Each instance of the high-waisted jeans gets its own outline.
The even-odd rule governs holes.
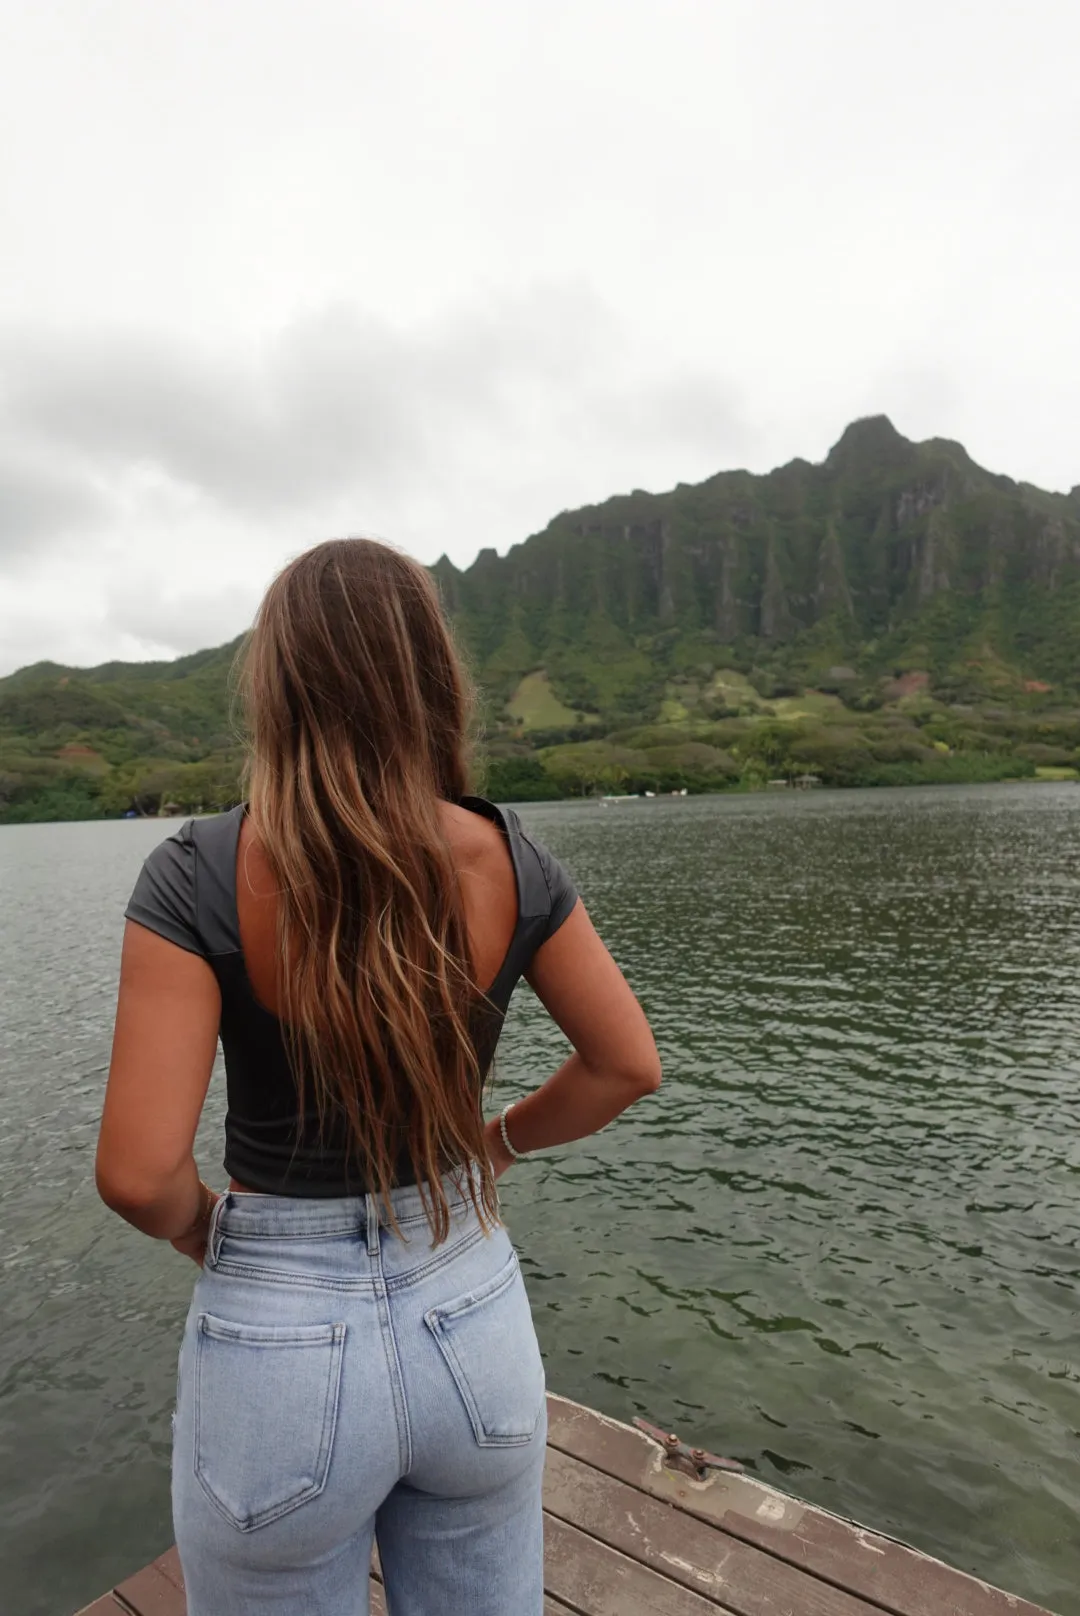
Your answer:
[[[180,1356],[173,1464],[173,1516],[192,1616],[367,1616],[371,1545],[376,1542],[391,1616],[541,1616],[543,1606],[542,1481],[546,1436],[544,1371],[518,1262],[503,1228],[487,1234],[461,1195],[450,1187],[453,1217],[449,1240],[435,1247],[415,1188],[393,1192],[401,1236],[392,1232],[373,1197],[310,1200],[228,1192],[215,1209],[205,1266],[196,1285]]]

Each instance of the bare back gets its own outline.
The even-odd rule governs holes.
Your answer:
[[[510,946],[518,919],[518,895],[512,860],[503,835],[493,822],[454,804],[441,804],[445,832],[460,882],[475,983],[484,992],[493,984]],[[259,1002],[272,1013],[278,1014],[277,971],[277,903],[274,876],[249,819],[245,818],[240,831],[236,887],[241,939],[248,976]]]

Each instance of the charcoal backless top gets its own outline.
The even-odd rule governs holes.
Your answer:
[[[125,913],[127,917],[209,962],[221,991],[220,1038],[225,1059],[227,1094],[225,1170],[252,1190],[304,1197],[333,1197],[365,1193],[366,1187],[341,1122],[329,1117],[321,1134],[314,1114],[298,1116],[297,1089],[279,1019],[258,1002],[246,970],[240,935],[236,888],[238,843],[245,807],[211,818],[190,821],[156,848],[146,860]],[[482,1074],[488,1070],[514,988],[542,944],[553,935],[573,909],[577,895],[568,873],[550,853],[524,831],[516,814],[476,797],[465,797],[461,806],[492,821],[502,832],[512,860],[518,895],[518,919],[505,959],[483,1003],[469,1019]],[[397,1183],[412,1183],[415,1177],[405,1151],[398,1160]]]

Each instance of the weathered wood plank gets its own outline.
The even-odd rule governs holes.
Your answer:
[[[880,1609],[812,1577],[758,1549],[556,1449],[549,1449],[544,1488],[544,1502],[547,1513],[567,1522],[737,1616],[880,1616]]]
[[[115,1592],[108,1594],[80,1612],[77,1616],[129,1616],[133,1611],[139,1616],[186,1616],[186,1599],[182,1588],[158,1570],[160,1562],[155,1563],[127,1580]],[[370,1589],[370,1616],[388,1616],[385,1595],[380,1584],[372,1578]],[[161,1602],[163,1596],[159,1578],[170,1586],[172,1603],[166,1605]],[[174,1550],[161,1560],[170,1560],[176,1555]],[[564,1616],[561,1610],[553,1609],[553,1616]],[[157,1572],[157,1577],[150,1577],[150,1572]],[[178,1557],[175,1562],[178,1569]]]
[[[173,1546],[153,1562],[154,1567],[171,1581],[183,1592],[184,1582],[182,1569],[177,1548]]]
[[[664,1466],[662,1450],[645,1434],[552,1394],[548,1399],[550,1445],[756,1547],[810,1575],[872,1601],[890,1616],[1033,1616],[1050,1616],[1041,1608],[888,1538],[786,1495],[752,1478],[717,1471],[702,1484]]]
[[[558,1594],[572,1610],[592,1616],[716,1616],[718,1605],[676,1584],[567,1523],[549,1515],[545,1517],[545,1584],[550,1594]]]
[[[116,1586],[114,1592],[118,1598],[140,1616],[186,1616],[186,1600],[183,1590],[168,1576],[161,1571],[155,1562]]]

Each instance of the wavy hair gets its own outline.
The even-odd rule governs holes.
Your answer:
[[[241,681],[250,745],[246,788],[252,825],[278,883],[278,1007],[298,1088],[300,1118],[312,1101],[322,1131],[330,1118],[345,1124],[350,1156],[393,1217],[390,1195],[399,1161],[410,1160],[434,1237],[444,1241],[450,1228],[443,1174],[455,1170],[485,1226],[498,1220],[494,1181],[483,1138],[482,1076],[469,1027],[470,1013],[482,998],[474,984],[458,879],[440,814],[440,801],[456,801],[468,790],[472,695],[427,569],[388,546],[361,538],[320,543],[287,565],[268,589],[242,653]]]

